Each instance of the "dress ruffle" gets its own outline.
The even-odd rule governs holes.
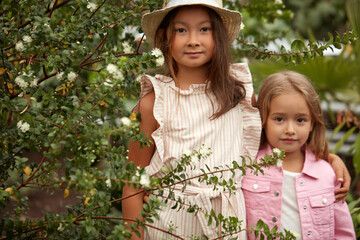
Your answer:
[[[141,88],[140,99],[136,106],[134,107],[133,111],[138,111],[139,105],[142,98],[149,93],[153,91],[155,92],[155,96],[154,109],[153,111],[154,117],[159,125],[158,129],[155,130],[152,134],[155,144],[157,151],[158,156],[159,155],[160,159],[164,159],[164,145],[163,134],[164,121],[163,117],[164,101],[164,97],[162,93],[164,89],[164,84],[172,83],[174,82],[171,78],[161,75],[156,75],[155,77],[148,75],[143,75],[140,79]]]
[[[244,100],[240,103],[243,113],[243,135],[244,140],[243,142],[244,152],[244,156],[248,156],[253,160],[255,160],[258,151],[261,133],[261,129],[258,124],[261,120],[259,112],[257,108],[252,106],[252,97],[254,93],[253,86],[252,77],[247,63],[238,63],[236,64],[232,64],[230,70],[230,74],[237,80],[243,83],[246,91],[246,96]]]

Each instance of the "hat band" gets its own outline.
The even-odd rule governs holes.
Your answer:
[[[219,8],[219,7],[222,8],[222,1],[204,0],[170,0],[166,5],[164,8],[175,7],[173,6],[182,5],[187,5],[185,4],[194,5],[196,4],[203,5],[201,4],[208,5]]]

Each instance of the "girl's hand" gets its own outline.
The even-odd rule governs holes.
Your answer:
[[[339,156],[338,156],[334,154],[329,154],[328,159],[328,161],[332,166],[336,175],[337,179],[341,184],[341,188],[335,190],[335,197],[337,201],[342,200],[342,202],[344,202],[347,195],[348,194],[351,182],[351,177],[344,163]]]

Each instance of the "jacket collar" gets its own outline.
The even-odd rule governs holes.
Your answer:
[[[307,175],[313,178],[319,178],[319,170],[316,166],[316,164],[319,160],[316,159],[316,157],[308,147],[306,147],[305,149],[304,147],[305,155],[305,160],[303,168],[302,173]],[[264,148],[260,149],[258,154],[258,158],[261,158],[265,156],[265,154],[269,154],[270,155],[272,154],[272,150],[270,146],[270,145],[267,144]]]
[[[319,178],[319,170],[322,171],[316,167],[316,164],[319,160],[316,159],[316,157],[308,147],[306,147],[305,154],[305,159],[304,166],[302,172],[303,173],[310,176],[314,178]]]

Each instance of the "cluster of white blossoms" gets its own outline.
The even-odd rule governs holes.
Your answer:
[[[17,76],[14,81],[15,81],[16,84],[21,88],[27,88],[29,86],[28,82],[25,81],[22,76]]]
[[[243,30],[245,27],[245,23],[244,25],[243,20],[240,25],[240,30]]]
[[[20,52],[24,51],[25,47],[22,41],[18,41],[15,45],[15,49]]]
[[[195,167],[199,161],[199,158],[198,153],[197,155],[195,151],[191,151],[190,149],[184,149],[183,151],[183,155],[190,158],[190,161]]]
[[[25,47],[24,42],[26,43],[30,43],[34,40],[30,37],[32,36],[24,35],[22,39],[22,42],[21,40],[16,43],[15,46],[16,51],[17,51],[21,52],[25,50]]]
[[[183,150],[183,154],[185,157],[189,157],[192,164],[192,165],[197,166],[197,165],[200,160],[200,159],[208,157],[211,153],[212,153],[210,148],[206,148],[205,146],[202,146],[198,151],[194,150],[194,151],[189,150],[191,149],[185,149]]]
[[[108,64],[106,68],[109,73],[113,75],[114,78],[120,80],[118,79],[122,79],[124,78],[123,74],[118,68],[116,65],[109,63],[111,64]]]
[[[112,179],[108,178],[107,179],[105,182],[107,187],[110,188],[112,187],[111,180]]]
[[[272,151],[274,156],[276,157],[280,156],[282,152],[281,150],[277,148],[273,148]],[[280,159],[278,159],[277,162],[277,167],[281,168],[282,166],[282,162],[284,162]]]
[[[149,188],[150,186],[150,179],[149,175],[148,175],[145,173],[143,173],[140,177],[140,184],[144,187]]]
[[[279,4],[277,5],[283,4],[283,1],[281,0],[275,0],[275,4]]]
[[[29,87],[36,87],[38,83],[38,79],[36,79],[35,75],[34,77],[32,72],[30,72],[30,73],[22,72],[21,75],[17,76],[14,81],[19,87],[23,89]],[[29,78],[33,80],[30,80],[30,84],[29,82]]]
[[[77,74],[71,71],[71,72],[68,73],[67,78],[68,79],[70,83],[75,81],[76,77],[77,79]]]
[[[23,41],[27,43],[31,43],[33,40],[30,36],[26,35],[24,36],[23,37]]]
[[[201,157],[209,156],[212,152],[211,153],[211,148],[207,148],[203,146],[203,147],[200,148],[199,153],[203,156]]]
[[[123,125],[126,126],[130,126],[131,122],[131,120],[127,117],[122,117],[120,120]]]
[[[123,51],[125,54],[128,54],[133,52],[133,50],[129,43],[128,42],[124,42],[122,43]]]
[[[94,3],[88,1],[87,8],[92,12],[96,10],[97,9],[97,5]]]
[[[24,123],[21,119],[17,124],[17,128],[19,129],[24,133],[28,131],[29,131],[30,127],[29,123],[25,122]]]
[[[139,182],[142,186],[143,187],[150,188],[150,182],[151,184],[150,176],[145,172],[140,175],[140,174],[138,170],[135,175],[135,176],[132,177],[132,181],[136,182],[139,181]],[[139,167],[138,168],[139,170]]]
[[[60,72],[56,74],[56,80],[61,81],[63,77],[64,72]]]
[[[156,58],[156,66],[158,66],[158,67],[163,65],[165,60],[163,54],[161,50],[157,48],[155,48],[151,51],[151,55],[155,56]]]

